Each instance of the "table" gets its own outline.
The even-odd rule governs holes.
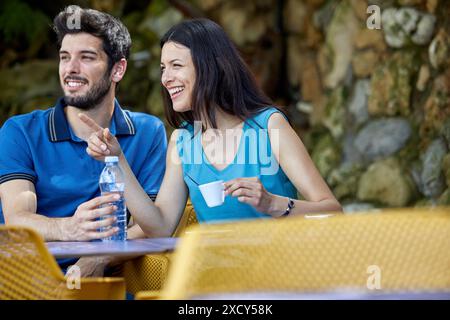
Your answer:
[[[437,292],[372,292],[374,293],[353,291],[347,290],[349,291],[335,291],[314,293],[298,292],[250,292],[228,293],[214,293],[202,295],[199,295],[189,298],[195,300],[450,300],[450,291]]]
[[[178,241],[178,238],[148,238],[144,239],[138,239],[128,240],[124,242],[114,241],[105,242],[99,241],[81,242],[46,242],[46,245],[51,254],[56,258],[66,258],[88,256],[101,256],[101,255],[129,257],[135,256],[139,256],[151,253],[160,253],[174,250]]]

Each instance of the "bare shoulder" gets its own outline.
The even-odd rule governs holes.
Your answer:
[[[169,141],[171,143],[176,143],[177,140],[181,133],[180,133],[182,129],[175,129],[171,134]]]
[[[178,138],[180,129],[176,129],[171,133],[171,137],[169,138],[173,139],[177,139]]]
[[[276,112],[271,115],[268,121],[268,127],[271,144],[273,150],[278,161],[283,165],[287,157],[282,157],[281,154],[289,154],[289,160],[295,159],[295,155],[302,158],[306,157],[307,153],[306,149],[300,137],[294,129],[290,124],[284,115],[279,112]],[[300,161],[299,159],[296,160]]]
[[[171,134],[169,141],[166,157],[166,161],[167,169],[172,167],[172,165],[179,165],[181,164],[181,160],[178,151],[177,144],[178,138],[182,129],[175,129]]]
[[[274,129],[284,129],[291,128],[291,127],[284,115],[279,112],[276,112],[271,115],[270,116],[268,122],[268,128],[269,130]]]

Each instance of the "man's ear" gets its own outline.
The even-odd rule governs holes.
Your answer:
[[[121,59],[121,60],[115,63],[112,69],[111,77],[112,81],[117,83],[118,82],[122,79],[126,71],[127,65],[127,60],[124,58]]]

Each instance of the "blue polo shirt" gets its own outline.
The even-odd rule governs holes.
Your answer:
[[[37,212],[48,217],[56,218],[72,216],[80,204],[100,195],[98,180],[104,164],[92,158],[86,153],[87,143],[83,141],[74,134],[66,118],[64,111],[64,100],[60,99],[54,107],[46,110],[37,110],[27,114],[12,117],[6,121],[0,130],[0,184],[15,179],[22,179],[31,181],[35,186],[37,197]],[[165,129],[161,120],[151,115],[123,110],[116,99],[110,130],[116,136],[129,163],[140,184],[149,196],[154,199],[160,187],[165,169],[165,159],[167,144]],[[2,210],[0,206],[0,223],[4,223]]]

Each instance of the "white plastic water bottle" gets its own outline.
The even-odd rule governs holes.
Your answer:
[[[126,206],[124,196],[124,190],[125,186],[123,173],[118,164],[118,157],[114,156],[107,156],[105,159],[105,167],[100,176],[99,183],[102,196],[107,194],[116,193],[120,195],[120,199],[107,205],[114,205],[118,208],[113,214],[117,219],[117,221],[108,227],[101,228],[101,231],[105,231],[113,227],[118,227],[119,231],[115,234],[113,236],[102,239],[102,241],[126,241],[127,237],[127,219]],[[110,218],[109,214],[108,216],[104,216],[104,218]]]

